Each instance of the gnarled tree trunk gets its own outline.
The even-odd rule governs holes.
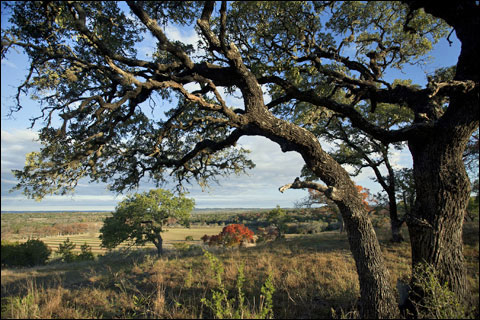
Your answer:
[[[415,205],[411,213],[406,220],[409,230],[411,241],[413,267],[420,263],[426,262],[434,266],[439,273],[441,283],[448,282],[450,288],[462,300],[466,294],[466,271],[464,263],[462,234],[463,222],[470,192],[470,183],[462,159],[463,150],[471,134],[476,126],[474,122],[469,125],[458,125],[449,128],[447,123],[443,132],[436,132],[424,137],[420,137],[414,141],[409,141],[409,147],[413,156],[415,182],[417,195]],[[412,295],[412,299],[418,299],[418,296]],[[417,292],[419,296],[424,292]]]
[[[425,11],[443,19],[455,29],[456,34],[462,45],[454,80],[469,80],[476,83],[476,89],[468,91],[451,93],[448,109],[437,121],[436,130],[407,141],[413,157],[414,176],[417,195],[412,213],[406,221],[410,232],[412,252],[412,263],[414,267],[423,261],[431,264],[437,269],[441,283],[448,282],[450,289],[457,294],[461,302],[467,294],[466,273],[464,263],[462,233],[463,223],[470,193],[470,184],[462,159],[462,155],[468,140],[479,124],[479,96],[478,83],[480,75],[480,64],[479,60],[480,48],[477,30],[480,26],[480,8],[475,1],[455,2],[443,2],[439,3],[406,1],[413,10],[423,6]],[[415,300],[425,294],[413,286],[411,297]]]
[[[263,120],[251,128],[250,133],[264,136],[279,144],[283,152],[290,151],[296,151],[300,153],[309,167],[328,187],[326,194],[336,203],[340,210],[348,237],[351,251],[355,260],[360,286],[360,313],[363,318],[397,318],[399,311],[393,289],[390,284],[390,276],[384,262],[379,243],[365,207],[347,171],[340,166],[336,161],[324,151],[315,136],[308,131],[276,118],[270,115],[264,115],[259,118]]]
[[[401,227],[404,221],[399,219],[398,216],[398,209],[394,192],[392,196],[389,192],[388,194],[389,198],[389,214],[390,218],[391,234],[391,241],[394,242],[402,242],[405,240],[404,239],[401,233]]]

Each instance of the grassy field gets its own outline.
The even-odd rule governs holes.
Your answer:
[[[30,238],[41,238],[54,235],[69,235],[81,233],[93,233],[98,232],[102,225],[105,218],[112,214],[109,212],[39,212],[5,213],[1,213],[1,239],[10,241],[19,240]]]
[[[1,269],[2,307],[2,318],[212,318],[215,314],[201,302],[202,298],[211,299],[213,289],[218,288],[211,265],[195,241],[189,246],[168,246],[165,256],[157,257],[152,248],[107,253],[92,261],[53,264],[33,268]],[[285,239],[250,248],[230,249],[209,249],[223,264],[222,282],[229,293],[229,298],[234,298],[237,291],[236,284],[240,266],[244,264],[244,277],[243,292],[245,296],[244,311],[254,318],[259,316],[259,306],[265,303],[260,291],[269,274],[274,279],[273,310],[275,318],[313,318],[352,317],[356,315],[356,303],[359,293],[358,279],[353,259],[349,249],[346,234],[334,231],[310,235],[290,235]],[[464,231],[465,250],[470,294],[468,304],[469,316],[478,318],[479,276],[479,255],[478,222],[466,224]],[[410,247],[408,241],[399,245],[388,242],[388,229],[376,229],[394,288],[398,279],[408,280],[410,272]],[[220,229],[172,229],[164,234],[168,244],[185,243],[186,235],[192,235],[195,240],[205,233],[214,234]]]
[[[175,243],[201,244],[203,242],[199,239],[206,234],[210,235],[217,234],[222,230],[222,227],[206,227],[184,228],[170,228],[161,235],[164,241],[164,248],[170,248]],[[104,254],[107,250],[101,247],[101,241],[99,238],[99,233],[90,232],[81,234],[43,237],[39,239],[45,242],[52,251],[58,250],[58,246],[68,238],[72,243],[76,244],[76,248],[72,251],[77,252],[81,251],[79,247],[85,243],[91,247],[94,254]],[[154,248],[153,244],[149,243],[144,246],[146,248]],[[117,248],[120,249],[130,246],[127,244],[122,244]],[[185,241],[186,236],[191,236],[194,241]],[[23,242],[27,239],[20,239],[19,242]]]

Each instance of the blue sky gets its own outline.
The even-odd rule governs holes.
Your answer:
[[[3,211],[18,210],[112,210],[124,196],[117,196],[107,190],[104,184],[81,182],[73,195],[61,196],[47,196],[40,202],[28,199],[19,192],[8,192],[17,183],[11,173],[11,169],[22,169],[26,153],[39,150],[39,143],[34,141],[36,137],[36,132],[41,126],[41,122],[31,130],[29,118],[39,115],[39,106],[27,97],[22,98],[24,109],[7,119],[8,109],[16,92],[16,88],[24,79],[27,67],[27,58],[21,53],[11,49],[6,58],[1,60],[1,207]],[[284,207],[293,207],[295,202],[307,196],[307,192],[300,190],[289,190],[282,194],[278,191],[279,187],[294,180],[300,173],[303,163],[301,156],[293,152],[282,153],[278,145],[262,137],[242,137],[238,143],[252,151],[250,157],[256,164],[256,168],[249,171],[248,175],[234,176],[220,179],[220,185],[212,185],[210,189],[204,192],[196,185],[191,185],[189,196],[195,199],[197,208],[230,208],[247,207],[271,208],[277,205]],[[444,38],[439,42],[431,53],[433,60],[424,67],[408,66],[402,72],[396,71],[386,75],[386,80],[391,82],[393,78],[410,79],[424,87],[426,83],[426,75],[438,68],[455,65],[461,47],[454,34],[450,38],[455,41],[451,47]],[[165,30],[167,37],[189,43],[195,43],[198,37],[193,31],[168,25]],[[369,178],[373,176],[372,170],[367,169],[354,179],[356,183],[368,188],[374,193],[380,191],[380,186]],[[396,167],[411,167],[411,157],[408,150],[393,152],[392,161]],[[152,53],[153,38],[147,36],[144,42],[139,46],[138,51],[142,58]],[[231,105],[240,105],[241,101],[226,96],[226,101]],[[146,191],[154,186],[144,182],[138,191]],[[2,11],[2,28],[6,19]],[[323,144],[325,149],[329,149],[329,145]],[[270,99],[266,96],[266,102]]]

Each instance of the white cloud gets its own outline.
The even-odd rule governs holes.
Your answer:
[[[39,150],[40,144],[34,140],[38,138],[38,134],[30,130],[13,130],[11,131],[1,130],[1,165],[2,177],[6,174],[10,174],[11,169],[21,169],[25,162],[25,155],[30,152]]]
[[[189,44],[193,45],[194,47],[196,46],[199,39],[200,39],[198,35],[193,28],[188,29],[186,28],[182,28],[178,26],[174,25],[167,25],[164,30],[165,34],[170,41],[181,41],[182,43]]]
[[[35,131],[24,129],[26,130],[14,130],[11,132],[5,130],[1,130],[1,134],[2,152],[4,147],[4,143],[8,144],[15,143],[23,143],[27,141],[31,142],[37,139],[38,139],[38,133],[34,132]]]

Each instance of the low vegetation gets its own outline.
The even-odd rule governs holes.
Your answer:
[[[190,229],[171,228],[166,234],[165,254],[157,258],[155,247],[131,249],[122,248],[114,251],[94,252],[95,260],[60,263],[57,245],[47,265],[30,268],[2,268],[2,318],[232,318],[349,318],[358,316],[356,305],[359,294],[358,280],[353,259],[348,246],[347,235],[336,230],[310,234],[286,234],[284,238],[260,243],[253,247],[228,248],[203,246],[200,237],[205,234],[212,235],[219,234],[221,227],[201,227],[197,225]],[[464,231],[466,256],[470,295],[470,299],[462,309],[467,317],[478,317],[479,277],[478,272],[479,260],[478,222],[467,222]],[[390,243],[388,225],[376,229],[390,273],[392,286],[396,285],[398,280],[407,282],[410,275],[410,246],[407,242],[399,244]],[[444,291],[438,301],[448,301],[448,292]],[[427,283],[432,288],[443,288],[443,284]],[[448,308],[445,314],[457,314]],[[408,238],[407,231],[403,229],[403,236]],[[70,236],[71,241],[75,242],[75,236]],[[84,242],[76,242],[77,248]]]
[[[1,262],[2,266],[28,266],[41,265],[45,264],[49,257],[51,253],[51,249],[43,242],[37,239],[30,239],[23,243],[18,242],[14,242],[14,243],[2,240],[1,247]]]

